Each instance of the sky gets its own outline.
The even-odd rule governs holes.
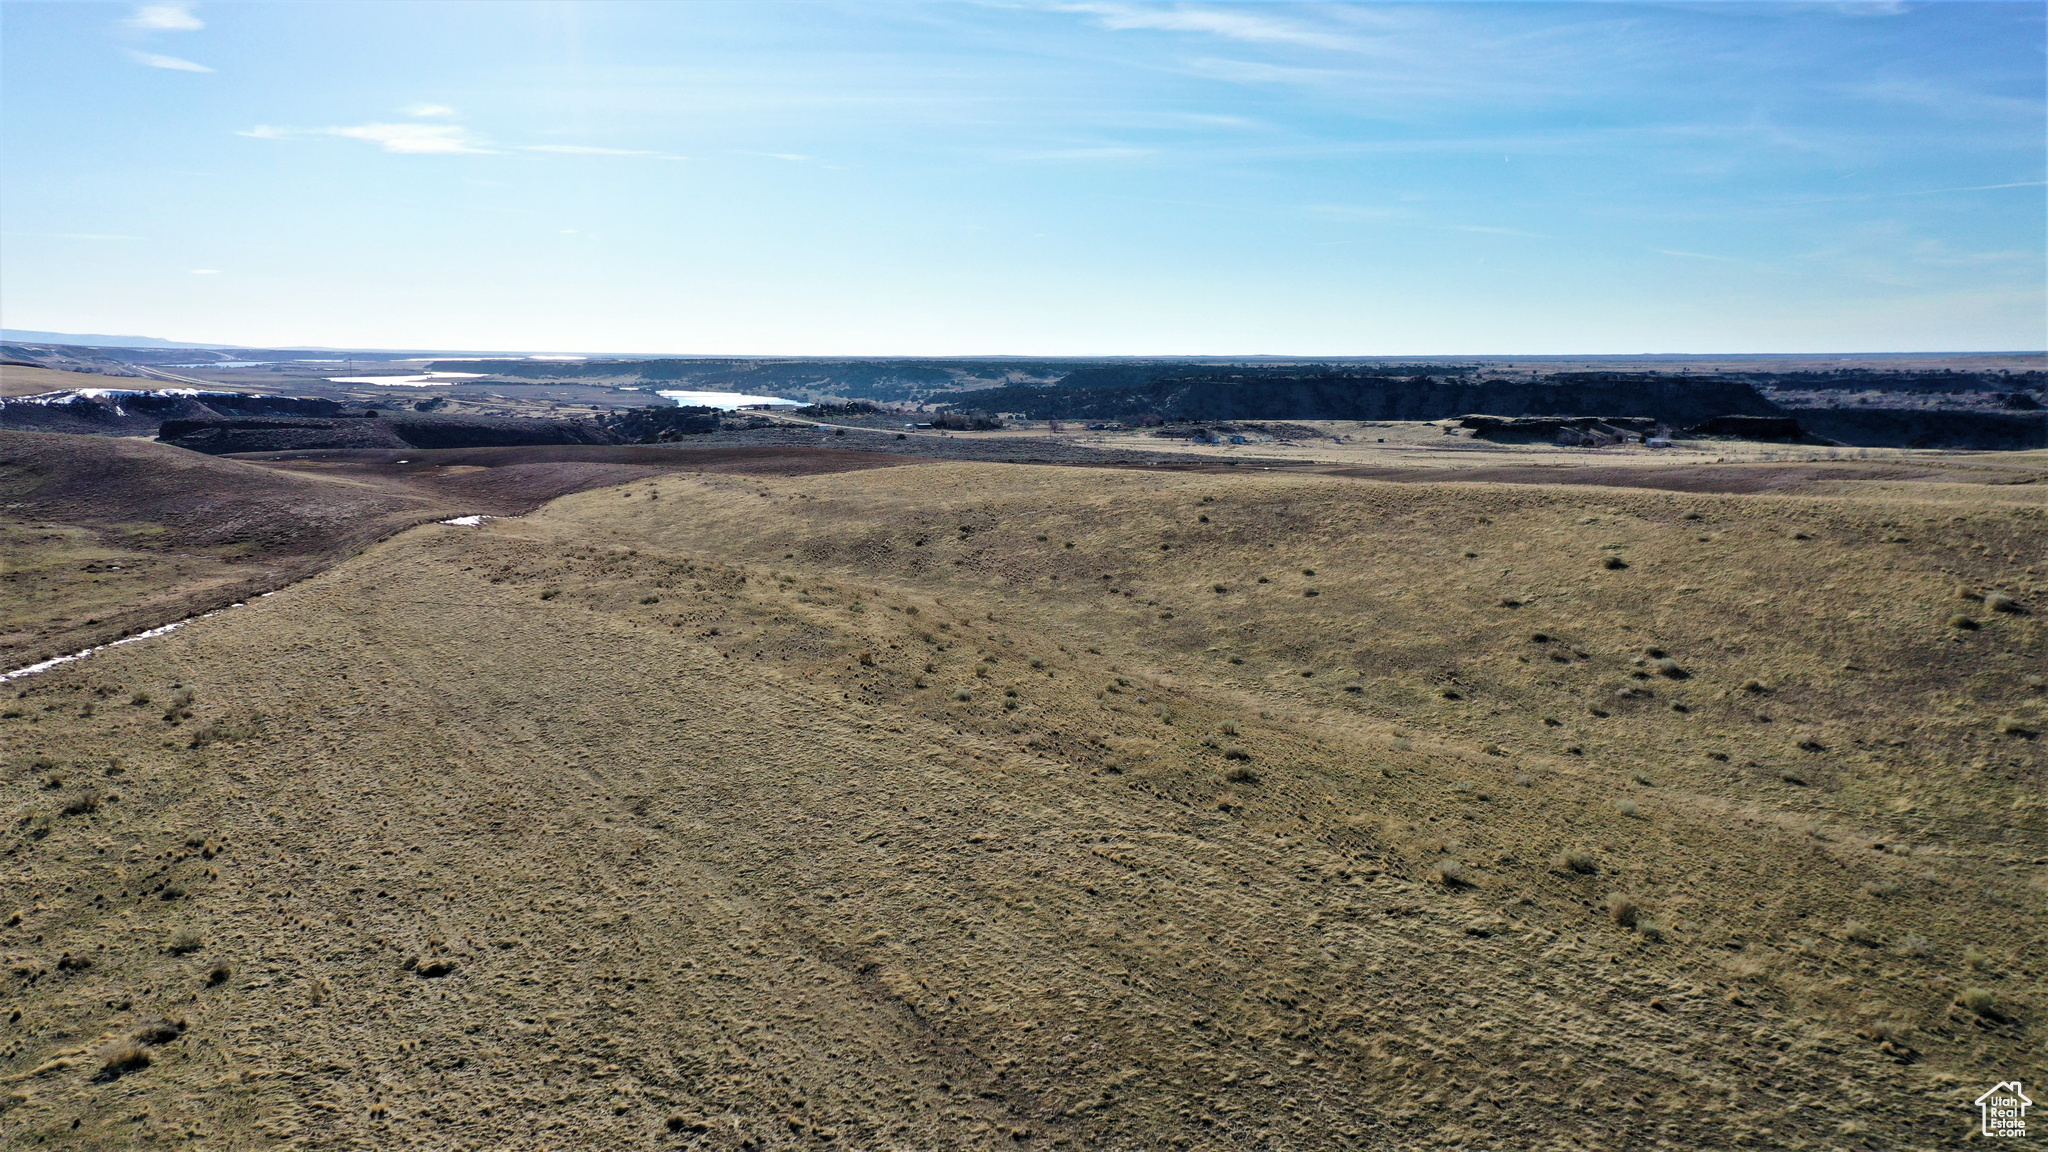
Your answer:
[[[0,322],[7,327],[255,345],[739,355],[1474,355],[2038,350],[2048,346],[2048,5],[2033,3],[772,3],[297,2],[283,3],[0,3]]]

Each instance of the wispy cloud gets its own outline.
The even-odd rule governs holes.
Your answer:
[[[221,274],[221,270],[217,269],[193,269],[189,274],[196,275],[217,275]]]
[[[129,57],[139,63],[156,68],[203,73],[211,73],[215,69],[179,57],[129,50]]]
[[[235,131],[236,135],[258,139],[279,140],[307,136],[335,136],[377,144],[386,152],[398,154],[490,154],[494,152],[468,136],[465,127],[458,125],[399,123],[372,123],[363,125],[306,129],[259,124],[249,129]]]
[[[137,4],[131,14],[123,23],[130,28],[145,31],[193,31],[203,29],[206,25],[191,11],[193,4],[184,2]]]
[[[457,115],[454,109],[445,105],[422,103],[418,103],[399,109],[404,115],[423,118],[451,118]]]
[[[1301,23],[1241,8],[1226,9],[1189,5],[1145,6],[1116,3],[1086,3],[1059,6],[1061,10],[1091,15],[1102,27],[1116,31],[1137,29],[1208,34],[1244,42],[1282,44],[1333,50],[1354,50],[1359,42],[1350,36],[1314,28]]]
[[[373,123],[356,126],[321,129],[324,134],[376,143],[386,152],[400,154],[478,154],[491,152],[469,138],[464,126],[448,124],[391,123]]]
[[[1681,250],[1660,249],[1652,249],[1658,254],[1672,257],[1730,263],[1740,263],[1744,261],[1729,257]]]

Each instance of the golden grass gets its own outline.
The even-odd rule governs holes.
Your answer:
[[[1957,1087],[2039,1062],[2030,1033],[2048,944],[2029,870],[2043,834],[2036,742],[1998,722],[2039,723],[2041,506],[2025,491],[1826,499],[939,465],[807,478],[675,476],[654,501],[592,491],[483,528],[421,527],[264,602],[30,681],[1,728],[10,826],[14,1030],[6,1073],[34,1086],[6,1115],[14,1138],[83,1149],[191,1129],[222,1143],[636,1147],[700,1136],[708,1146],[1067,1147],[1832,1145],[1852,1115],[1877,1146],[1935,1146],[1963,1126]],[[188,1026],[114,1081],[73,1037],[133,1037],[136,1019],[177,1016]],[[1944,626],[1959,582],[2015,598],[1968,633]],[[47,772],[102,782],[96,811],[62,814],[78,783],[43,789]],[[191,711],[79,705],[107,684]]]

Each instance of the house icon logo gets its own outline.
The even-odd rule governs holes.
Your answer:
[[[2033,1102],[2023,1093],[2020,1081],[2016,1079],[1999,1083],[1974,1101],[1980,1110],[1981,1134],[1986,1137],[2022,1137],[2026,1135],[2025,1113]]]

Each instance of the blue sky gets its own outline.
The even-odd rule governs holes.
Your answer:
[[[2004,350],[2048,347],[2046,11],[2041,3],[1748,4],[496,3],[4,4],[0,316],[8,327],[257,344],[754,354],[1443,354]]]

